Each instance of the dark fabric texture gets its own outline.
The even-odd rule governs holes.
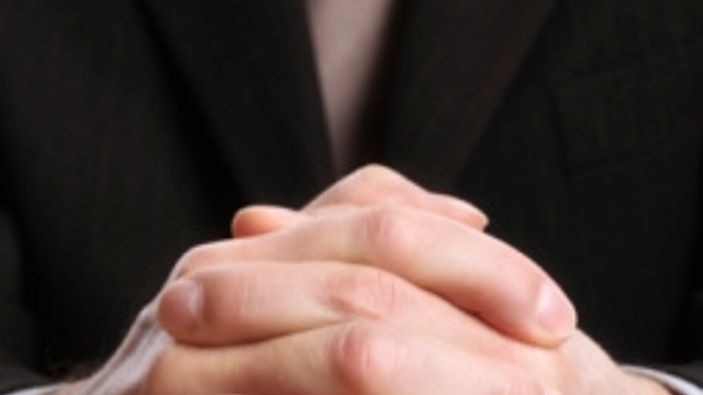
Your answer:
[[[36,382],[29,371],[53,380],[90,369],[111,353],[139,309],[154,295],[177,258],[191,245],[227,236],[230,214],[247,203],[262,202],[299,206],[335,180],[304,10],[299,1],[153,0],[4,0],[0,8],[0,392]],[[703,385],[703,273],[701,265],[701,158],[703,117],[703,2],[696,0],[548,0],[518,1],[408,0],[402,2],[382,99],[376,103],[375,161],[392,166],[427,187],[471,200],[491,215],[490,231],[533,257],[566,289],[580,311],[580,327],[623,363],[663,366]]]

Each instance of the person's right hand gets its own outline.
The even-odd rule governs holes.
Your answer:
[[[160,303],[160,319],[178,343],[157,365],[157,374],[148,387],[155,393],[219,393],[328,395],[459,393],[543,394],[549,387],[540,377],[514,367],[516,343],[465,312],[473,312],[515,334],[519,329],[537,334],[573,330],[573,310],[553,282],[525,257],[482,232],[432,214],[409,208],[379,206],[308,220],[264,236],[213,244],[191,254],[180,269],[179,280],[166,289]],[[442,298],[466,309],[461,312]]]
[[[98,374],[63,391],[74,394],[149,394],[248,393],[252,395],[272,393],[295,394],[376,393],[353,387],[359,383],[342,381],[365,362],[367,343],[382,333],[407,346],[402,348],[425,356],[432,367],[423,378],[440,390],[444,384],[466,393],[466,388],[451,380],[465,378],[467,362],[481,382],[464,382],[475,390],[505,383],[497,378],[496,362],[468,356],[445,339],[471,330],[471,343],[476,350],[494,343],[486,339],[497,335],[475,319],[414,284],[435,292],[508,332],[552,340],[565,337],[574,327],[573,310],[550,279],[525,257],[505,245],[468,226],[450,217],[456,209],[428,211],[382,206],[345,216],[327,216],[282,232],[199,247],[186,254],[174,272],[180,277],[212,279],[199,283],[200,300],[188,302],[186,297],[194,282],[180,279],[168,285],[161,304],[162,320],[180,342],[162,333],[155,319],[155,304],[146,307],[115,357]],[[331,303],[327,312],[313,310],[294,297],[296,292],[318,284],[319,297]],[[247,270],[264,270],[269,286],[255,292],[245,274]],[[423,393],[422,387],[406,379],[408,389],[396,388],[381,393]],[[397,218],[413,218],[418,222],[409,228],[426,230],[411,237]],[[297,334],[243,346],[241,342],[274,337],[279,329]],[[275,304],[266,304],[266,298],[287,300],[279,314],[270,314]],[[524,379],[529,388],[544,388],[532,378],[513,375],[516,382]],[[549,303],[538,302],[545,288],[556,309],[549,314]],[[546,326],[539,324],[540,310],[553,318]],[[344,318],[375,317],[374,324]],[[405,304],[405,315],[393,310]],[[274,323],[262,319],[269,316],[278,317]]]

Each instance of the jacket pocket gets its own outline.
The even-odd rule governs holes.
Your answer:
[[[687,48],[669,52],[613,69],[555,84],[553,90],[560,126],[560,137],[567,168],[572,171],[650,155],[668,149],[673,141],[683,137],[698,134],[703,130],[703,41]]]

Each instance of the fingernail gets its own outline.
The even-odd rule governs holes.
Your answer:
[[[446,195],[439,195],[446,198],[446,202],[448,202],[458,212],[466,214],[468,213],[469,219],[470,224],[480,227],[482,229],[486,227],[489,223],[489,219],[485,213],[476,207],[458,198],[452,196]]]
[[[575,330],[576,322],[576,315],[574,307],[565,295],[557,286],[548,283],[541,286],[539,293],[536,312],[538,324],[545,333],[551,337],[556,337],[562,339],[568,336]]]
[[[169,326],[184,329],[190,329],[196,326],[200,320],[202,305],[202,289],[199,284],[190,280],[180,279],[170,285],[163,297],[162,306],[164,317]]]
[[[476,209],[476,214],[479,220],[481,229],[484,229],[489,226],[490,220],[487,215],[480,210]]]

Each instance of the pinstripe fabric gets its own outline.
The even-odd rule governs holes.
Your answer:
[[[151,297],[180,253],[195,243],[227,235],[228,218],[236,208],[253,200],[298,205],[333,179],[303,6],[292,1],[246,2],[178,0],[108,1],[9,0],[0,2],[0,129],[1,209],[12,220],[0,241],[1,289],[11,292],[0,304],[0,339],[13,339],[15,350],[0,340],[0,391],[33,380],[19,372],[22,365],[52,378],[94,364],[110,353],[139,307]],[[579,308],[583,328],[623,363],[665,365],[691,379],[703,382],[703,284],[701,264],[701,139],[703,120],[703,3],[697,0],[590,0],[536,0],[528,6],[516,0],[482,2],[409,0],[403,3],[387,84],[389,93],[381,107],[378,160],[394,165],[423,183],[473,201],[492,215],[491,231],[532,256],[564,286]],[[5,317],[30,316],[25,325]]]

